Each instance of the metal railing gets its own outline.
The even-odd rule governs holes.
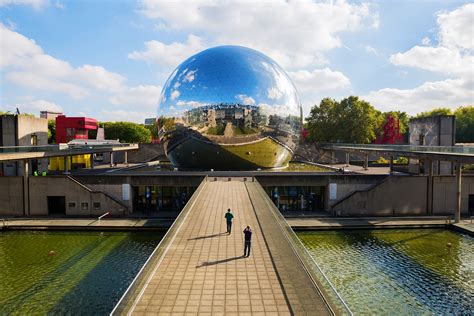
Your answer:
[[[74,144],[69,145],[67,144],[45,145],[41,146],[6,146],[0,147],[0,153],[21,153],[26,152],[24,153],[33,152],[52,152],[62,150],[78,150],[78,151],[86,149],[106,149],[111,148],[109,149],[124,147],[135,146],[135,144],[123,143],[115,143],[113,144],[97,144],[92,145],[86,144],[82,145]]]
[[[206,176],[190,199],[154,250],[135,277],[110,314],[111,315],[119,315],[124,314],[131,315],[134,309],[145,290],[151,279],[159,267],[163,259],[174,240],[182,225],[191,211],[204,187],[208,177]]]
[[[321,146],[335,149],[340,148],[357,149],[364,150],[383,151],[408,152],[418,152],[440,154],[459,154],[471,156],[474,156],[474,147],[462,146],[425,146],[403,145],[391,145],[369,144],[360,144],[338,143],[330,143],[326,144],[322,144]]]
[[[336,309],[336,314],[353,315],[351,310],[345,301],[311,254],[308,251],[279,210],[275,206],[259,183],[258,187],[260,194],[266,201],[276,222],[279,226],[283,234],[293,249],[296,255],[305,268],[315,285],[320,291],[324,299],[325,299],[332,309]]]

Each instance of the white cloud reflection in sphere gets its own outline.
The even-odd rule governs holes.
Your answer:
[[[237,46],[220,46],[205,50],[187,59],[174,70],[164,86],[158,106],[158,116],[172,117],[180,116],[186,111],[200,106],[218,104],[238,104],[262,106],[262,112],[270,111],[262,114],[276,114],[282,117],[290,115],[299,115],[300,102],[295,87],[283,69],[274,61],[260,52],[248,48]]]

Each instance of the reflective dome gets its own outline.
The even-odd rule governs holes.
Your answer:
[[[158,116],[162,126],[160,134],[164,143],[167,154],[173,164],[177,167],[199,169],[246,169],[282,167],[288,163],[297,144],[300,128],[300,102],[295,88],[288,76],[278,64],[264,54],[248,48],[236,46],[221,46],[208,49],[190,57],[177,67],[170,76],[163,89],[158,108]]]

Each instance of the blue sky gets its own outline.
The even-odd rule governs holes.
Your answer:
[[[474,5],[464,1],[284,1],[261,1],[257,3],[246,1],[124,1],[0,0],[0,111],[14,111],[17,107],[22,111],[38,114],[40,110],[59,110],[69,115],[85,115],[102,120],[126,120],[142,122],[144,118],[154,116],[162,87],[174,68],[188,57],[206,48],[227,44],[246,46],[258,50],[271,57],[285,69],[298,89],[305,114],[324,97],[342,98],[352,94],[359,95],[381,110],[402,110],[412,114],[441,106],[455,108],[462,105],[474,104]]]

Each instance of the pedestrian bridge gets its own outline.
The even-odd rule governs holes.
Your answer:
[[[305,314],[319,315],[338,314],[352,314],[305,249],[258,182],[252,178],[215,178],[207,177],[201,184],[119,302],[111,314],[179,313],[204,314],[226,314],[298,315]],[[251,256],[243,258],[244,237],[242,231],[249,224],[253,230]],[[228,208],[232,210],[234,217],[232,233],[227,235],[224,215]]]

